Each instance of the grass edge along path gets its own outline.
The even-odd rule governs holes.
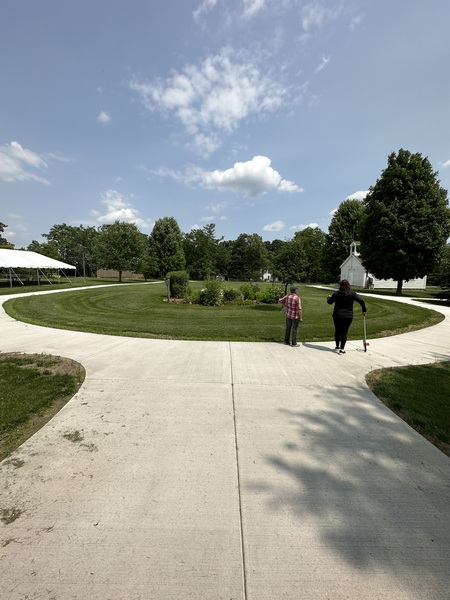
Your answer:
[[[163,282],[152,285],[114,286],[66,292],[59,294],[33,295],[8,299],[3,306],[9,316],[20,321],[42,326],[103,334],[136,337],[206,341],[281,342],[284,332],[284,319],[279,306],[271,304],[255,304],[251,302],[245,305],[204,306],[166,302],[166,288]],[[410,304],[399,303],[375,297],[365,298],[368,310],[367,325],[368,340],[403,333],[431,326],[443,320],[444,315],[430,309]],[[301,342],[331,341],[333,336],[332,308],[325,301],[331,290],[302,286],[300,292],[303,308],[303,321],[299,335]],[[362,339],[363,320],[361,312],[357,305],[353,324],[350,329],[349,340]],[[194,282],[193,286],[201,286],[203,282]],[[227,287],[240,285],[227,283]]]
[[[366,382],[373,393],[391,410],[409,425],[444,453],[450,457],[450,397],[448,393],[450,386],[450,361],[422,365],[395,367],[374,370],[366,375]]]
[[[0,357],[0,378],[2,382],[0,390],[0,461],[4,459],[52,419],[55,414],[61,410],[76,393],[85,379],[85,369],[80,363],[64,357],[42,354],[2,353]]]

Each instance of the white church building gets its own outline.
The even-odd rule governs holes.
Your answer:
[[[397,282],[392,279],[378,279],[368,272],[363,265],[358,250],[360,242],[353,241],[350,247],[350,254],[340,266],[341,272],[341,279],[347,279],[352,286],[360,287],[370,289],[397,289]],[[426,289],[426,276],[422,278],[418,278],[403,282],[403,289]]]

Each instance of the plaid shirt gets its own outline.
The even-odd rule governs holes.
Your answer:
[[[295,319],[301,319],[301,301],[299,297],[294,293],[292,293],[284,297],[279,300],[279,303],[283,304],[286,308],[285,314],[286,318]]]

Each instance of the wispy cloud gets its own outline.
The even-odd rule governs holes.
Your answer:
[[[23,147],[20,143],[13,141],[11,143],[0,147],[0,179],[6,182],[35,181],[47,185],[51,185],[48,179],[36,173],[48,166],[46,162],[41,155],[33,151]]]
[[[280,231],[285,228],[285,223],[280,220],[275,221],[275,222],[268,224],[263,227],[263,231],[276,232]]]
[[[251,18],[261,11],[261,10],[265,8],[266,4],[266,0],[242,0],[244,5],[243,18]]]
[[[290,91],[279,82],[271,78],[270,74],[261,72],[256,63],[249,59],[245,60],[230,49],[224,49],[220,54],[208,57],[200,66],[188,65],[180,72],[175,72],[164,81],[144,82],[136,79],[128,83],[130,88],[137,93],[145,107],[150,111],[158,110],[174,116],[181,122],[192,141],[192,148],[204,156],[208,156],[221,145],[221,135],[227,135],[236,130],[242,121],[252,116],[260,116],[274,111],[288,101]]]
[[[101,111],[97,118],[97,120],[101,123],[105,124],[110,122],[111,121],[111,117],[110,113],[103,111]]]
[[[321,62],[315,70],[315,73],[317,73],[321,71],[329,62],[331,57],[330,56],[326,57],[327,56],[322,56]]]
[[[218,0],[203,0],[199,6],[194,10],[193,15],[194,20],[197,21],[205,14],[215,7],[216,3],[217,5]]]
[[[362,200],[366,197],[369,192],[368,190],[364,191],[359,191],[355,192],[349,196],[348,197],[347,199],[351,199]]]
[[[445,168],[450,167],[450,160],[447,161],[443,163],[440,163],[443,168]]]
[[[139,215],[139,211],[132,206],[127,200],[123,198],[119,192],[115,190],[107,190],[102,195],[101,201],[106,207],[106,212],[92,211],[92,215],[95,217],[97,224],[101,225],[113,223],[118,220],[136,224],[137,227],[146,229],[150,229],[154,226],[154,221],[142,219]]]
[[[320,226],[316,223],[311,223],[307,224],[303,224],[291,226],[289,229],[298,231],[302,231],[307,228],[317,228]]]

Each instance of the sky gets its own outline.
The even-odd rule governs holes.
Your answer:
[[[55,223],[98,227],[119,220],[134,223],[148,235],[157,219],[174,216],[184,234],[214,222],[218,239],[235,240],[241,233],[258,234],[265,240],[288,239],[308,225],[326,232],[334,211],[347,198],[362,199],[386,166],[388,155],[402,148],[428,157],[443,187],[450,190],[450,2],[443,0],[195,0],[2,0],[0,22],[0,221],[8,225],[3,235],[19,249],[42,237]]]

